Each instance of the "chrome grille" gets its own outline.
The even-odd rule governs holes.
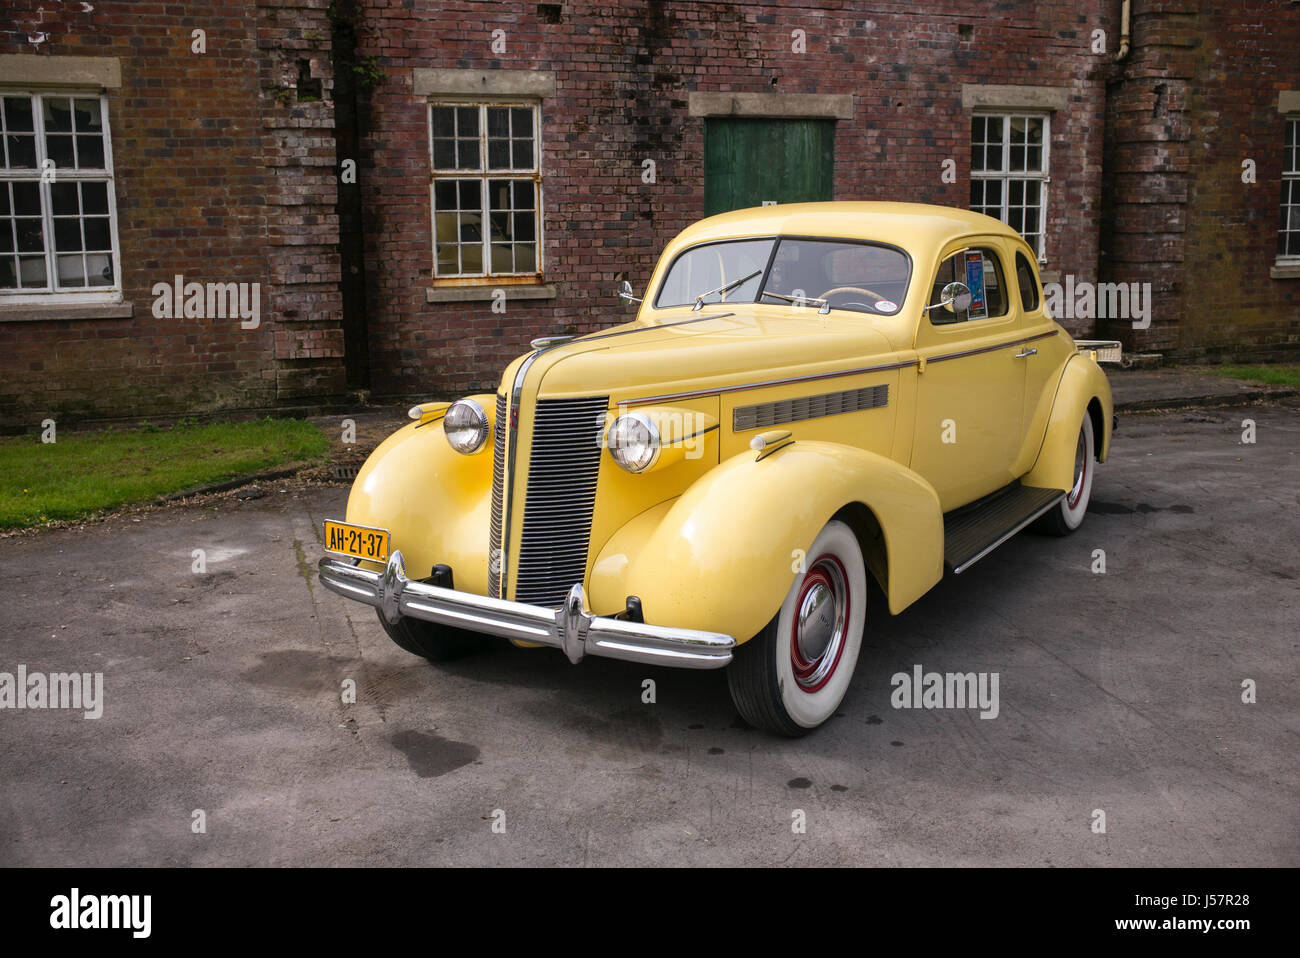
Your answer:
[[[740,431],[775,426],[868,409],[888,406],[888,384],[857,389],[821,394],[735,408],[733,412],[733,431]]]
[[[608,396],[573,399],[539,400],[532,424],[532,442],[514,600],[544,606],[560,606],[571,587],[584,579],[602,446],[601,437]]]
[[[496,415],[494,427],[493,467],[489,553],[489,596],[501,598],[501,570],[503,566],[500,556],[504,502],[504,485],[507,421],[506,395],[497,394]]]

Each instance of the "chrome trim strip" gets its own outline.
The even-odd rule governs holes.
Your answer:
[[[956,352],[928,358],[926,362],[930,364],[1009,348],[1036,341],[1045,337],[1058,335],[1055,330],[1012,341]]]
[[[401,550],[393,551],[382,573],[331,558],[319,560],[319,581],[332,592],[377,608],[392,623],[405,616],[525,642],[532,642],[563,650],[575,665],[587,654],[641,663],[691,669],[713,669],[729,665],[736,642],[734,637],[720,633],[666,627],[590,615],[581,584],[573,585],[560,608],[546,608],[439,587],[406,578]]]
[[[1066,495],[1064,491],[1057,496],[1040,509],[1034,512],[980,552],[953,569],[954,575],[960,574],[1014,536],[1035,520],[1059,504]]]
[[[617,404],[620,409],[625,406],[680,399],[693,398],[784,385],[838,378],[874,372],[905,368],[919,363],[919,359],[911,359],[900,362],[806,376],[772,380],[705,390],[661,395],[619,401]]]

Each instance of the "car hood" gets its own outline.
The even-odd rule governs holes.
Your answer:
[[[765,315],[759,311],[726,313],[650,325],[629,324],[546,349],[538,355],[527,378],[542,398],[560,398],[606,392],[618,400],[725,388],[739,384],[818,374],[893,360],[896,351],[889,338],[866,317],[823,316],[809,309],[804,315]]]

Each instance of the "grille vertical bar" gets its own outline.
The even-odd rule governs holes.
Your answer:
[[[523,523],[514,600],[548,607],[561,605],[571,586],[584,580],[602,447],[603,424],[608,405],[608,396],[538,401],[532,425],[532,445],[526,489]]]
[[[507,402],[505,394],[497,394],[496,415],[494,426],[493,467],[489,553],[489,564],[488,591],[490,596],[499,598],[503,597],[501,585],[501,572],[503,565],[500,551],[502,546],[502,527],[504,503],[504,487],[507,422]]]

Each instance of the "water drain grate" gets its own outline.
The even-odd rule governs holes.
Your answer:
[[[337,463],[332,466],[332,471],[334,478],[342,480],[348,480],[355,479],[362,464],[359,462],[351,462],[347,463]]]

